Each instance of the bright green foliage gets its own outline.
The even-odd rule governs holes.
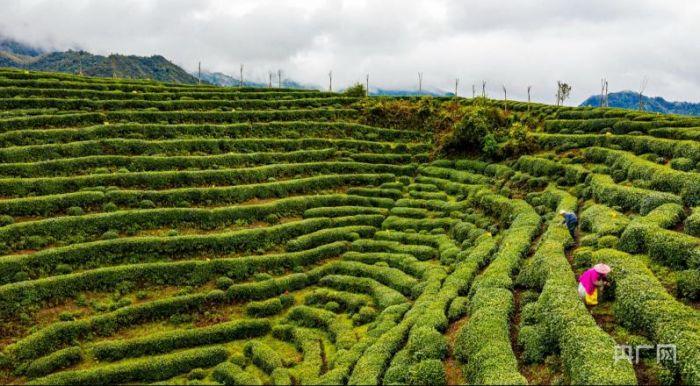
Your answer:
[[[659,207],[643,217],[635,219],[627,228],[620,238],[620,249],[632,253],[647,252],[653,258],[664,264],[674,267],[685,267],[696,268],[700,267],[700,239],[678,232],[666,229],[680,222],[684,214],[681,206],[673,204],[667,204]]]
[[[691,269],[682,271],[676,273],[677,287],[679,296],[693,300],[697,300],[700,299],[700,270],[696,269]]]
[[[36,359],[30,363],[26,370],[26,374],[31,377],[36,377],[46,375],[62,368],[67,367],[76,363],[82,359],[81,347],[73,346],[68,348],[56,351],[46,356]]]
[[[32,384],[72,384],[89,385],[109,383],[118,383],[134,381],[151,381],[166,380],[178,374],[185,373],[194,368],[210,367],[226,360],[227,352],[222,348],[198,348],[171,354],[134,360],[127,362],[102,366],[92,369],[59,372],[30,382]]]
[[[259,379],[245,371],[235,364],[225,362],[217,365],[212,373],[212,378],[217,381],[225,385],[257,385],[261,384]]]
[[[638,259],[626,253],[608,249],[594,253],[594,260],[608,262],[613,269],[612,279],[615,284],[615,316],[629,327],[643,332],[659,344],[675,344],[677,349],[677,357],[681,358],[675,368],[680,374],[682,381],[687,384],[694,384],[700,382],[700,328],[698,311],[682,304],[669,295],[650,270]]]
[[[226,342],[237,339],[246,339],[264,334],[270,331],[270,324],[265,320],[240,320],[197,329],[159,333],[142,338],[137,338],[129,340],[109,341],[98,343],[90,347],[91,355],[100,360],[108,360],[112,361],[128,357],[136,357],[168,352],[177,349]]]
[[[412,329],[407,342],[407,348],[415,361],[421,361],[427,359],[433,359],[442,360],[447,355],[448,349],[447,342],[444,336],[437,331],[429,327],[422,327]]]
[[[697,237],[700,237],[700,207],[695,207],[691,215],[686,218],[685,223],[685,232],[690,235]]]
[[[408,380],[408,384],[415,385],[446,385],[447,383],[445,369],[441,361],[434,359],[426,359],[414,365],[409,369]]]
[[[580,218],[580,225],[583,230],[592,232],[601,235],[620,235],[629,223],[629,219],[623,214],[604,205],[597,204],[591,206],[582,212]]]
[[[244,351],[245,355],[250,358],[255,365],[269,374],[273,372],[276,369],[282,367],[282,360],[277,352],[262,342],[254,341],[250,341],[245,344]]]
[[[454,366],[460,366],[467,384],[571,383],[576,384],[633,384],[642,379],[698,384],[698,311],[682,303],[698,300],[700,248],[697,214],[689,209],[698,203],[699,119],[606,108],[556,106],[481,98],[366,97],[361,85],[342,94],[305,90],[165,84],[159,82],[0,70],[0,340],[6,343],[0,354],[0,378],[8,383],[109,384],[115,383],[333,385],[445,384],[455,380]],[[646,356],[643,378],[637,379],[632,364],[612,359],[616,342],[634,344],[677,344],[679,364],[656,365]],[[593,317],[578,296],[576,275],[600,261],[612,265],[611,283]],[[561,222],[560,210],[576,212],[582,222],[575,241]]]

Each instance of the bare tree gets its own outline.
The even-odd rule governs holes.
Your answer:
[[[199,61],[198,64],[198,84],[202,85],[201,84],[201,61]]]
[[[423,72],[418,72],[419,85],[418,90],[420,95],[422,92],[422,88]]]
[[[273,72],[269,70],[269,80],[268,87],[271,88],[272,88],[272,87]]]
[[[366,96],[369,96],[369,73],[367,73],[366,76]]]
[[[456,78],[455,81],[455,89],[454,96],[457,97],[458,95],[459,79],[460,78]]]
[[[476,92],[475,86],[476,85],[472,84],[472,98],[475,98],[475,94],[476,96],[475,92]]]
[[[601,90],[599,107],[604,107],[605,101],[605,88],[606,80],[605,78],[601,78]]]
[[[278,88],[281,88],[282,86],[282,70],[280,69],[279,68],[277,73],[278,75]]]
[[[608,107],[608,81],[609,80],[605,79],[605,105],[604,103],[603,107]]]
[[[332,79],[333,73],[332,75],[332,70],[328,72],[329,80],[329,92],[332,92]]]
[[[243,74],[244,66],[242,63],[240,66],[239,86],[239,87],[243,87],[244,82],[243,78]]]
[[[527,86],[528,105],[528,113],[530,110],[531,96],[531,92],[532,86],[530,85]]]
[[[648,78],[645,76],[641,84],[639,94],[639,111],[644,111],[644,107],[643,94],[647,86],[648,82]]]
[[[557,101],[556,105],[558,106],[563,105],[563,102],[569,97],[571,89],[571,86],[566,83],[561,81],[557,81],[557,93],[556,95]]]
[[[79,52],[78,50],[79,68],[79,75],[81,76],[83,75],[82,60],[82,50],[80,50]]]
[[[485,98],[486,98],[486,93],[485,89],[486,85],[486,81],[484,80],[482,80],[482,97]]]
[[[504,109],[507,114],[507,90],[505,86],[506,85],[502,85],[502,87],[504,94]]]

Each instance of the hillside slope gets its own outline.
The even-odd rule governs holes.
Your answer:
[[[281,88],[226,88],[0,69],[0,384],[242,384],[289,385],[606,384],[700,384],[700,142],[700,119],[609,108],[574,107],[508,102],[478,98],[366,98],[337,93]],[[587,308],[578,295],[576,279],[593,265],[603,262],[611,267],[610,285],[596,307]],[[657,361],[651,348],[641,361],[610,360],[618,344],[676,346],[677,360]],[[581,226],[571,235],[558,216],[561,210],[578,213]]]

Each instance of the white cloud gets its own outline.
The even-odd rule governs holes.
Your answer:
[[[246,63],[246,78],[266,79],[268,71],[282,68],[289,78],[326,88],[328,71],[333,70],[336,89],[360,80],[369,72],[371,86],[387,88],[416,88],[418,71],[423,71],[425,88],[453,90],[455,77],[461,78],[460,93],[471,94],[471,85],[485,79],[491,96],[501,96],[501,85],[505,85],[513,97],[524,99],[526,85],[533,85],[534,99],[552,103],[556,80],[564,80],[573,85],[572,105],[598,91],[600,76],[607,76],[612,90],[637,89],[645,75],[650,80],[646,93],[672,99],[700,101],[700,73],[696,70],[700,57],[696,39],[700,30],[700,4],[693,0],[667,0],[662,3],[654,0],[512,0],[506,1],[472,0],[289,0],[73,0],[69,2],[53,0],[3,0],[0,6],[0,34],[43,47],[62,49],[79,47],[98,54],[120,53],[144,55],[161,54],[192,71],[200,59],[206,69],[236,74],[240,63]]]

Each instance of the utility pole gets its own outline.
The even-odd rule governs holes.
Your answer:
[[[198,64],[198,84],[201,85],[201,61],[199,61]]]
[[[531,92],[532,86],[530,85],[528,86],[527,86],[528,104],[528,113],[530,110],[531,96]]]
[[[244,66],[242,63],[240,66],[240,67],[239,87],[243,87],[244,82],[243,79],[243,74]]]
[[[422,84],[423,74],[422,72],[418,72],[419,84],[419,94],[422,94]]]
[[[332,70],[328,72],[329,80],[329,92],[332,92]]]
[[[457,97],[458,95],[459,78],[456,78],[455,81],[455,89],[454,96]]]
[[[282,86],[282,71],[280,68],[278,71],[278,88],[281,88]]]

